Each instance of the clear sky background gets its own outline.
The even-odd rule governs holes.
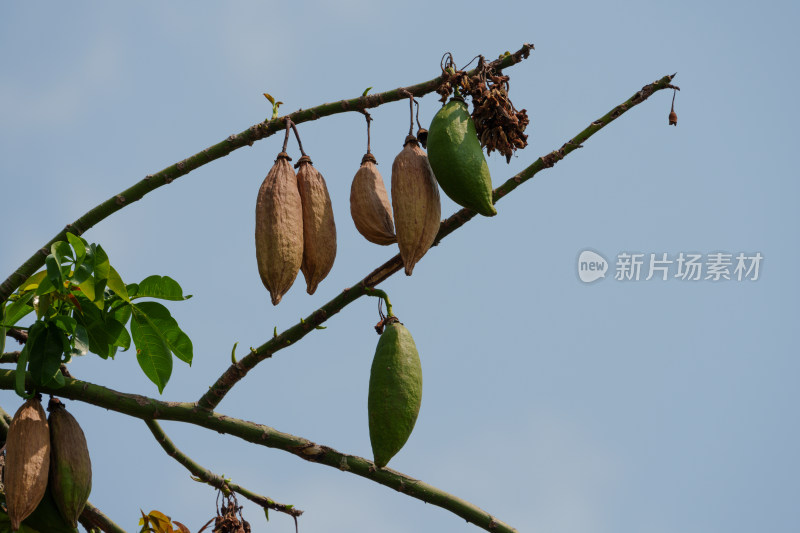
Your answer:
[[[263,91],[285,102],[282,112],[428,80],[438,75],[441,55],[450,50],[460,66],[481,52],[489,58],[532,41],[533,57],[510,70],[512,102],[530,113],[529,145],[508,163],[495,154],[488,159],[495,186],[562,144],[644,85],[676,70],[678,127],[667,126],[672,91],[659,92],[498,204],[498,216],[472,220],[424,257],[410,278],[398,273],[382,285],[419,346],[426,385],[415,433],[389,466],[471,501],[522,531],[562,533],[739,533],[800,531],[800,427],[798,423],[798,247],[797,94],[797,2],[642,2],[391,3],[345,0],[339,2],[271,3],[4,3],[0,11],[0,190],[3,228],[0,240],[0,278],[4,279],[67,223],[143,178],[264,119],[271,112]],[[364,118],[351,112],[298,126],[305,148],[329,183],[340,243],[334,269],[311,297],[301,276],[276,308],[257,276],[253,239],[256,191],[280,149],[281,135],[258,142],[162,187],[84,234],[89,241],[101,243],[126,282],[157,273],[174,277],[194,298],[168,306],[195,344],[192,368],[178,362],[162,396],[138,368],[132,349],[107,362],[91,354],[70,365],[74,376],[121,391],[194,402],[229,364],[231,347],[238,340],[240,353],[292,325],[397,252],[364,241],[349,216],[349,186],[365,150]],[[371,457],[366,414],[367,384],[376,341],[377,300],[359,300],[302,341],[256,367],[217,409],[357,455]],[[257,492],[304,509],[300,531],[479,531],[452,514],[356,476],[195,427],[165,422],[164,427],[177,445],[201,464]],[[126,529],[135,531],[140,509],[162,511],[196,530],[214,514],[215,493],[163,453],[141,421],[70,400],[89,442],[95,475],[91,501]],[[615,281],[611,275],[588,286],[577,279],[576,256],[589,247],[614,262],[617,253],[762,253],[759,281]],[[406,101],[373,109],[372,146],[386,183],[408,128]],[[292,519],[274,512],[268,525],[259,509],[245,501],[245,516],[257,531],[294,531]],[[440,105],[435,94],[421,99],[423,120],[428,123]],[[0,406],[13,414],[21,402],[12,392],[1,391]],[[443,196],[443,218],[457,208]]]

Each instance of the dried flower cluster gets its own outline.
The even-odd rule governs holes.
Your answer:
[[[231,491],[227,495],[223,496],[223,501],[218,510],[217,515],[214,519],[214,526],[213,533],[251,533],[251,526],[243,517],[241,512],[242,508]]]
[[[488,155],[495,149],[509,161],[514,151],[527,147],[527,136],[524,132],[529,122],[526,110],[516,110],[508,96],[509,88],[509,77],[495,71],[494,63],[488,63],[480,55],[478,65],[471,76],[463,70],[456,70],[452,62],[452,55],[442,66],[442,81],[437,91],[441,96],[441,101],[445,102],[453,90],[471,96],[473,105],[472,118],[482,146],[486,148]]]

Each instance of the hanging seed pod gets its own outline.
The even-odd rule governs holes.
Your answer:
[[[433,242],[439,229],[440,223],[441,208],[438,187],[426,154],[421,148],[413,135],[409,135],[402,150],[393,162],[391,183],[393,208],[395,220],[395,227],[400,254],[404,262],[406,275],[411,275],[415,265],[429,249]]]
[[[368,241],[381,245],[389,245],[397,242],[394,227],[394,222],[387,192],[382,178],[377,168],[377,162],[372,154],[366,153],[362,159],[361,165],[356,173],[351,186],[350,205],[351,215],[357,229]]]
[[[295,174],[290,163],[291,159],[285,151],[285,142],[284,149],[278,156],[259,190],[256,209],[256,226],[255,233],[256,251],[259,273],[263,283],[270,293],[273,305],[277,305],[293,283],[300,269],[303,256],[303,213],[302,204]]]
[[[303,250],[301,269],[306,281],[308,294],[313,294],[321,280],[325,278],[332,268],[336,254],[336,231],[331,202],[324,178],[312,164],[311,160],[307,155],[303,155],[297,162],[297,182],[302,204]]]
[[[61,516],[73,527],[77,527],[77,520],[82,512],[91,492],[92,478],[91,462],[85,436],[76,419],[69,413],[58,399],[51,399],[48,406],[51,447],[50,474],[49,487]]]
[[[473,121],[463,100],[458,98],[453,98],[437,112],[430,126],[428,153],[430,163],[436,178],[443,191],[456,203],[473,210],[484,216],[495,216],[497,212],[493,204],[491,179],[487,162],[483,154]]]
[[[675,96],[677,92],[677,90],[673,90],[673,97],[672,101],[671,110],[668,117],[668,121],[669,125],[677,126],[677,115],[675,111],[674,110],[674,106]]]
[[[370,440],[375,464],[380,468],[384,467],[408,440],[416,422],[421,405],[422,389],[422,372],[420,359],[415,343],[408,329],[391,315],[385,322],[386,324],[378,342],[371,369],[368,393],[368,413]]]
[[[48,424],[44,410],[37,396],[26,401],[16,412],[9,427],[6,443],[6,452],[4,476],[7,509],[13,531],[18,530],[22,521],[34,511],[44,496],[47,486],[50,457],[50,436]]]

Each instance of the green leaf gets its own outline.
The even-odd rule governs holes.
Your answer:
[[[146,313],[139,311],[138,306],[134,306],[131,324],[131,331],[137,354],[137,361],[145,374],[158,388],[161,394],[168,381],[172,370],[172,357],[168,346],[158,329],[148,317]]]
[[[55,258],[59,265],[63,265],[68,262],[74,261],[73,253],[72,249],[67,242],[63,241],[57,241],[51,245],[51,253]]]
[[[107,279],[110,273],[110,265],[108,256],[100,245],[92,245],[96,246],[94,252],[94,272],[97,280],[103,280]]]
[[[57,290],[58,286],[51,281],[48,275],[41,280],[36,289],[35,294],[38,295],[48,294]],[[47,272],[44,273],[47,274]]]
[[[54,324],[66,334],[70,335],[74,334],[77,325],[77,321],[73,318],[69,316],[63,315],[57,315],[52,319],[52,323]]]
[[[29,362],[28,369],[35,385],[58,388],[64,385],[64,378],[60,371],[60,367],[65,350],[65,343],[68,347],[68,342],[64,333],[53,322],[46,322],[42,332],[31,345],[29,353]]]
[[[106,326],[102,312],[92,305],[84,305],[82,312],[75,311],[73,315],[81,326],[83,326],[86,330],[89,343],[89,350],[105,359],[109,354],[110,347],[113,343],[106,330]]]
[[[94,306],[86,305],[81,313],[74,313],[79,323],[86,329],[90,351],[105,359],[114,356],[117,346],[127,350],[130,345],[130,337],[123,324],[116,320],[113,313],[103,313]]]
[[[1,323],[8,325],[14,325],[22,318],[33,311],[33,307],[27,304],[34,298],[34,293],[31,291],[25,293],[16,301],[7,307],[5,311],[5,317]]]
[[[175,301],[186,300],[192,296],[188,295],[184,298],[181,286],[173,279],[167,276],[152,275],[146,278],[138,284],[138,288],[136,294],[136,298],[149,297]]]
[[[56,289],[60,292],[64,290],[63,281],[64,281],[63,274],[55,256],[51,254],[46,257],[45,262],[47,273],[47,278]]]
[[[89,341],[88,332],[83,325],[77,324],[72,339],[72,356],[82,356],[87,354],[89,350]]]
[[[109,289],[119,296],[123,300],[130,303],[130,299],[126,287],[119,274],[112,266],[109,270],[108,282],[107,284]]]
[[[168,309],[161,304],[156,302],[143,302],[139,304],[132,304],[134,311],[133,315],[135,320],[137,313],[146,315],[148,320],[156,330],[173,354],[181,360],[191,365],[193,356],[193,347],[190,338],[180,328],[177,322],[170,314]]]
[[[42,270],[30,276],[20,287],[20,291],[23,292],[31,290],[36,289],[47,274],[46,270]]]
[[[263,93],[263,94],[273,106],[275,105],[275,101],[273,97],[269,94],[267,93]]]
[[[138,295],[138,284],[134,283],[130,283],[132,284],[127,284],[126,287],[128,294],[131,299]]]
[[[95,282],[95,278],[90,277],[78,285],[83,294],[89,301],[94,302],[96,299]]]
[[[5,347],[6,330],[8,329],[2,325],[7,323],[5,321],[6,315],[6,303],[8,302],[3,302],[0,306],[0,354],[4,353]]]
[[[36,311],[37,319],[41,319],[47,317],[49,313],[51,307],[52,299],[52,293],[48,293],[40,296],[34,302],[34,307]]]
[[[67,231],[66,236],[69,243],[75,251],[76,262],[82,262],[82,261],[86,255],[86,241],[83,239]]]
[[[112,346],[114,346],[116,352],[116,347],[120,347],[123,351],[127,351],[130,347],[131,339],[130,335],[123,325],[111,318],[110,317],[108,323],[113,325],[113,329],[109,328],[108,331],[112,339]]]
[[[15,390],[16,394],[24,399],[30,399],[34,394],[26,394],[25,389],[25,373],[28,361],[29,346],[27,342],[22,351],[18,359],[15,374]],[[29,336],[28,342],[30,342],[30,334]]]
[[[367,87],[362,94],[362,96],[366,96],[373,87]]]
[[[268,508],[266,507],[262,508],[264,509],[265,517],[267,522],[269,521],[269,517]]]
[[[127,324],[132,312],[131,305],[126,304],[113,310],[112,315],[115,319],[123,325],[123,326]]]

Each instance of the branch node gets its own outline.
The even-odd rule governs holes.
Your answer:
[[[115,203],[120,206],[124,205],[126,202],[126,198],[122,195],[117,195],[115,198]]]
[[[181,171],[183,171],[185,167],[185,160],[183,160],[177,163],[177,168]]]
[[[226,139],[230,142],[234,142],[237,140],[238,136],[238,134],[232,134]]]

